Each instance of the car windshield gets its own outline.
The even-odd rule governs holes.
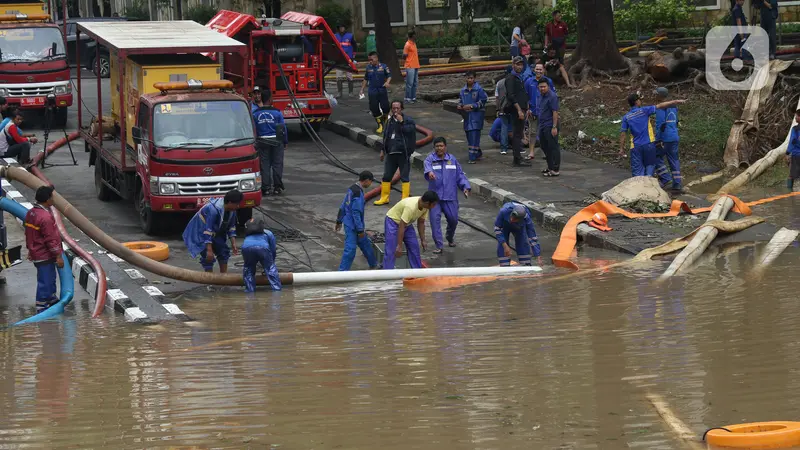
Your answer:
[[[29,62],[65,58],[63,36],[60,30],[56,28],[36,27],[28,28],[12,28],[0,30],[0,62]]]
[[[157,147],[168,148],[174,147],[189,148],[211,148],[224,145],[229,142],[235,142],[231,145],[245,145],[247,138],[254,138],[253,121],[249,108],[244,101],[208,101],[206,102],[187,102],[165,103],[156,105],[154,119],[154,142]]]

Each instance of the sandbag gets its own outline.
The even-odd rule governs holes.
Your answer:
[[[613,188],[605,192],[601,196],[602,200],[617,206],[629,204],[639,201],[645,201],[652,202],[668,206],[671,202],[670,196],[661,188],[657,179],[653,177],[640,176],[627,179],[623,181]]]

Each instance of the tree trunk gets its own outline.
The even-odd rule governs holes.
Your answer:
[[[610,1],[584,0],[577,0],[578,38],[577,48],[573,54],[570,63],[574,64],[581,60],[587,60],[593,68],[601,70],[616,70],[628,68],[626,60],[620,53],[616,42],[613,18],[613,12]]]
[[[703,54],[696,52],[684,52],[679,47],[671,53],[660,51],[655,51],[646,57],[645,64],[645,71],[651,75],[657,81],[668,81],[672,78],[686,76],[690,68],[703,68],[705,63],[705,58]]]
[[[387,0],[372,0],[374,15],[374,23],[376,35],[376,46],[380,61],[387,65],[392,75],[393,84],[400,84],[404,82],[392,36],[388,2]]]
[[[175,0],[175,20],[182,20],[183,16],[183,9],[182,0]]]

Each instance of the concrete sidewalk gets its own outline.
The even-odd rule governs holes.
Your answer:
[[[488,137],[490,125],[486,124],[482,134],[483,159],[474,165],[467,165],[468,154],[461,116],[444,110],[441,104],[419,102],[406,107],[405,112],[419,124],[433,130],[435,135],[447,138],[449,152],[457,157],[471,181],[475,192],[495,199],[497,203],[519,201],[527,204],[533,211],[535,222],[549,230],[559,233],[572,215],[595,200],[604,192],[630,176],[629,172],[562,149],[561,176],[556,178],[542,177],[541,170],[546,167],[542,152],[538,149],[532,167],[512,167],[512,154],[501,155],[497,144]],[[701,217],[688,216],[680,219],[664,220],[634,220],[617,217],[609,219],[614,232],[603,233],[585,224],[578,227],[578,237],[590,245],[634,254],[646,248],[662,244],[668,240],[684,235],[703,222]],[[343,97],[326,127],[337,133],[369,146],[380,148],[380,138],[374,135],[376,124],[369,111],[366,100]],[[755,227],[747,234],[754,239],[768,239],[773,227],[764,225],[768,228]],[[425,156],[432,150],[429,145],[414,156],[414,166],[421,169]],[[704,206],[708,204],[703,198],[682,195],[681,199],[695,206]],[[392,88],[401,94],[400,88]],[[390,94],[390,98],[398,97]]]

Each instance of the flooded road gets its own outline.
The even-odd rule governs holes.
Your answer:
[[[759,244],[719,248],[688,274],[658,285],[654,278],[666,268],[667,260],[608,272],[596,271],[556,280],[553,268],[537,279],[496,282],[433,293],[405,291],[399,283],[294,289],[248,297],[238,291],[198,289],[176,301],[198,324],[168,323],[151,327],[126,324],[112,315],[92,321],[85,305],[77,305],[60,321],[0,331],[0,448],[164,448],[195,445],[199,448],[390,449],[671,449],[689,448],[660,417],[649,399],[657,396],[700,437],[707,428],[733,423],[775,420],[800,420],[800,403],[795,400],[800,362],[800,311],[798,307],[800,248],[791,245],[759,281],[748,276]],[[626,259],[624,255],[583,248],[583,267]],[[792,226],[793,202],[769,210],[777,225]],[[0,311],[3,324],[26,316],[30,310],[16,308]]]

